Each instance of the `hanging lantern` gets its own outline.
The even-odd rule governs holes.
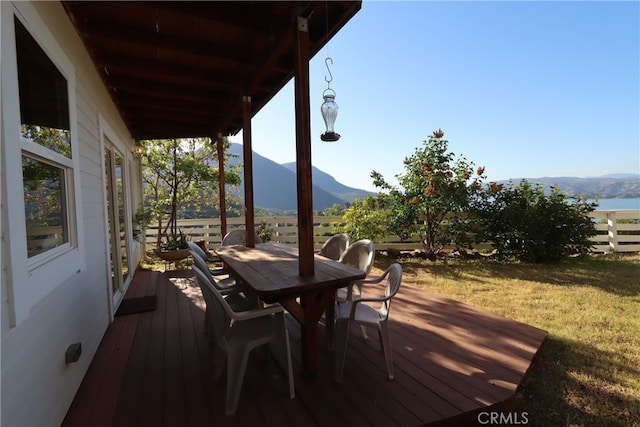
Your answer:
[[[331,72],[329,68],[328,61],[333,62],[332,58],[329,57],[325,59],[325,63],[330,76],[329,80],[325,75],[325,80],[328,84],[328,88],[323,93],[324,102],[321,106],[321,113],[325,122],[326,130],[321,136],[321,140],[328,142],[334,142],[339,140],[340,136],[334,129],[334,125],[338,112],[338,106],[335,102],[335,97],[336,95],[334,90],[330,88],[330,83],[332,80]]]
[[[321,135],[321,139],[326,142],[334,142],[339,140],[340,135],[334,131],[334,125],[338,112],[338,106],[335,102],[335,92],[331,89],[326,89],[323,94],[324,101],[321,107],[321,111],[326,127],[326,132]]]
[[[132,152],[135,158],[139,158],[143,155],[145,151],[145,147],[138,141],[136,141],[134,146],[133,147]]]

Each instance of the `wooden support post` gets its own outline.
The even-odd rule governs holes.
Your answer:
[[[312,276],[314,272],[313,216],[312,172],[311,155],[310,113],[309,74],[309,44],[308,23],[306,18],[298,17],[297,21],[295,63],[295,104],[296,118],[297,192],[298,225],[299,265],[299,276]]]
[[[217,146],[218,166],[219,189],[220,221],[220,231],[221,241],[227,233],[226,210],[226,202],[225,179],[225,164],[224,155],[223,138],[221,133],[218,133],[216,142]]]
[[[251,97],[246,95],[243,99],[243,152],[244,174],[245,221],[246,237],[246,243],[247,247],[255,247],[255,232],[253,184],[252,149],[251,116]]]

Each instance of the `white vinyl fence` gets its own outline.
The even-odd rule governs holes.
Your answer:
[[[592,238],[594,252],[640,252],[640,210],[624,210],[616,211],[594,211],[591,215],[595,221],[598,234]],[[220,245],[222,238],[220,234],[220,222],[218,218],[207,219],[179,220],[178,227],[193,241],[204,241],[209,249]],[[272,241],[288,244],[293,246],[297,246],[297,217],[255,217],[256,228],[263,223],[273,230]],[[332,224],[341,223],[343,218],[339,216],[314,216],[314,243],[317,250],[332,233]],[[375,242],[378,250],[394,249],[399,250],[407,250],[422,249],[418,237],[403,242],[396,236],[388,236]],[[244,228],[245,221],[244,217],[227,218],[227,231],[237,228]],[[146,242],[148,247],[155,247],[157,236],[157,228],[149,227],[146,232]],[[475,249],[489,249],[491,244],[480,244]]]

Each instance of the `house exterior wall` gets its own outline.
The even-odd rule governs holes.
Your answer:
[[[0,190],[2,206],[0,218],[1,246],[0,259],[1,297],[1,426],[41,426],[60,425],[84,376],[115,310],[110,283],[111,278],[104,171],[104,134],[125,157],[128,182],[127,205],[129,222],[141,199],[139,163],[131,154],[133,144],[128,131],[61,4],[57,2],[0,2],[1,20],[2,66],[2,112],[0,172],[2,179]],[[20,113],[15,104],[18,96],[13,17],[18,17],[53,62],[65,68],[73,92],[70,101],[71,130],[74,140],[74,193],[76,204],[73,218],[77,226],[77,238],[72,249],[59,258],[32,269],[28,265],[25,247],[26,236],[18,231],[24,227],[24,203],[20,164]],[[78,362],[66,364],[65,358],[66,348],[73,343],[81,343],[82,353]],[[142,248],[129,236],[132,245],[129,252],[130,269],[134,269],[142,255]]]

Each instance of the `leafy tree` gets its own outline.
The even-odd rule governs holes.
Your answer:
[[[385,236],[387,232],[388,212],[380,202],[380,200],[368,194],[364,199],[356,199],[350,207],[345,212],[343,216],[344,225],[335,224],[332,231],[335,233],[345,233],[349,235],[352,241],[363,239],[369,239],[373,240]]]
[[[593,220],[588,216],[598,205],[579,199],[570,200],[556,187],[552,187],[550,195],[545,194],[543,186],[539,184],[535,186],[523,179],[517,186],[511,184],[503,188],[494,184],[483,199],[478,202],[474,209],[480,221],[478,240],[491,242],[500,255],[514,257],[527,262],[547,262],[556,261],[568,255],[585,255],[590,249],[593,243],[588,239],[596,234]]]
[[[163,236],[175,240],[180,234],[177,225],[177,219],[185,215],[186,211],[197,212],[206,207],[210,208],[217,207],[219,213],[217,150],[208,138],[145,140],[145,153],[143,157],[143,180],[145,184],[145,199],[154,213],[158,223],[157,245],[159,248]],[[225,183],[231,185],[239,185],[240,179],[238,168],[230,167],[225,160]],[[226,160],[231,156],[227,154],[229,143],[225,138],[224,147]]]
[[[37,125],[22,125],[21,132],[21,136],[60,154],[71,159],[71,143],[70,132],[66,130]]]
[[[341,216],[345,213],[345,208],[340,205],[341,204],[336,203],[335,204],[325,210],[323,214],[325,216]]]
[[[379,172],[373,171],[371,175],[375,186],[387,191],[383,196],[389,211],[389,229],[403,239],[413,235],[419,235],[424,249],[428,257],[433,260],[446,244],[452,243],[460,233],[456,232],[456,226],[464,223],[461,214],[467,210],[472,200],[481,193],[484,176],[484,168],[475,169],[474,164],[463,157],[458,157],[448,150],[448,141],[444,139],[444,132],[440,129],[433,133],[421,148],[417,148],[414,154],[404,160],[405,173],[396,175],[401,188],[390,185]]]

